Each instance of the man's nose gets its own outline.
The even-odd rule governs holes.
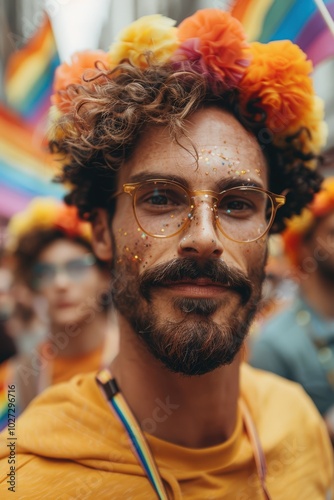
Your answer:
[[[221,239],[219,237],[219,232],[216,221],[215,200],[207,196],[198,196],[193,201],[193,205],[192,215],[190,223],[185,230],[180,236],[179,249],[179,254],[183,256],[191,256],[199,258],[208,258],[212,257],[219,258],[223,252],[223,247]]]

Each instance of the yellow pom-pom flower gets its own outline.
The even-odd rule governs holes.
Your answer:
[[[33,231],[39,231],[58,230],[64,233],[64,236],[71,238],[78,236],[88,240],[91,240],[91,228],[89,223],[79,219],[78,215],[77,208],[68,206],[56,199],[45,197],[39,197],[32,200],[26,209],[12,217],[8,226],[8,243],[7,247],[10,251],[14,251],[19,246],[21,238]]]
[[[114,66],[118,64],[124,59],[128,59],[133,65],[144,69],[147,65],[146,55],[152,54],[154,62],[162,64],[168,60],[179,45],[177,29],[173,27],[175,25],[175,21],[159,14],[155,14],[142,17],[132,23],[121,32],[116,42],[111,46],[108,57],[110,65]]]

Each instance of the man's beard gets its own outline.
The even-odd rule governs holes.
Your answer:
[[[263,265],[259,265],[259,271],[252,273],[252,282],[241,271],[227,266],[225,262],[215,259],[207,260],[202,266],[196,259],[178,258],[144,271],[140,276],[131,263],[113,265],[113,279],[112,296],[115,307],[130,324],[155,358],[159,360],[171,371],[190,376],[208,373],[221,366],[231,363],[241,348],[256,310],[261,294],[261,288],[264,277]],[[222,298],[195,298],[177,297],[172,300],[174,310],[182,316],[177,320],[166,319],[152,299],[152,291],[164,286],[177,284],[179,280],[206,278],[219,285],[224,285],[228,287]],[[238,294],[240,298],[240,306],[237,314],[230,313],[227,324],[215,322],[212,317],[214,313],[227,307],[233,294]]]

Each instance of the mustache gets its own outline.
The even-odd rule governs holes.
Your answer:
[[[227,286],[241,295],[243,302],[246,303],[250,298],[252,291],[252,286],[251,282],[245,274],[239,270],[228,266],[224,261],[212,259],[202,263],[195,259],[186,258],[174,259],[166,263],[160,264],[150,269],[145,270],[139,278],[139,290],[146,299],[150,301],[150,292],[151,288],[165,286],[187,279],[195,279],[204,278],[208,279],[214,283]]]

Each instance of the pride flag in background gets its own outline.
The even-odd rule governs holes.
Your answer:
[[[50,96],[52,92],[52,88],[54,73],[55,69],[60,63],[55,41],[49,20],[46,16],[44,21],[29,41],[20,49],[14,52],[10,57],[7,65],[5,79],[5,92],[8,106],[14,110],[27,122],[35,126],[45,119],[50,106]]]
[[[33,197],[46,195],[61,198],[64,193],[63,187],[52,183],[55,172],[45,148],[45,136],[47,132],[47,116],[49,109],[55,68],[59,65],[59,59],[53,34],[49,20],[46,16],[44,22],[23,47],[12,53],[7,64],[5,78],[5,84],[6,106],[0,103],[0,217],[9,218],[18,211],[23,210]],[[0,424],[1,426],[3,395],[0,387]]]
[[[25,208],[34,196],[52,196],[60,198],[64,195],[64,189],[61,185],[52,183],[53,177],[58,173],[57,162],[53,162],[43,145],[44,136],[40,133],[29,123],[24,122],[21,117],[0,104],[0,217],[8,218]],[[1,389],[0,391],[0,411],[1,409]]]
[[[334,38],[323,18],[314,0],[235,0],[231,2],[230,10],[233,16],[240,20],[244,27],[250,41],[256,40],[265,43],[274,40],[279,40],[288,39],[299,45],[312,61],[314,66],[326,59],[330,57],[334,57]],[[332,18],[334,17],[334,0],[325,0],[324,2]]]
[[[0,383],[0,431],[1,431],[7,426],[8,420],[8,415],[7,394],[7,387],[4,383]]]

